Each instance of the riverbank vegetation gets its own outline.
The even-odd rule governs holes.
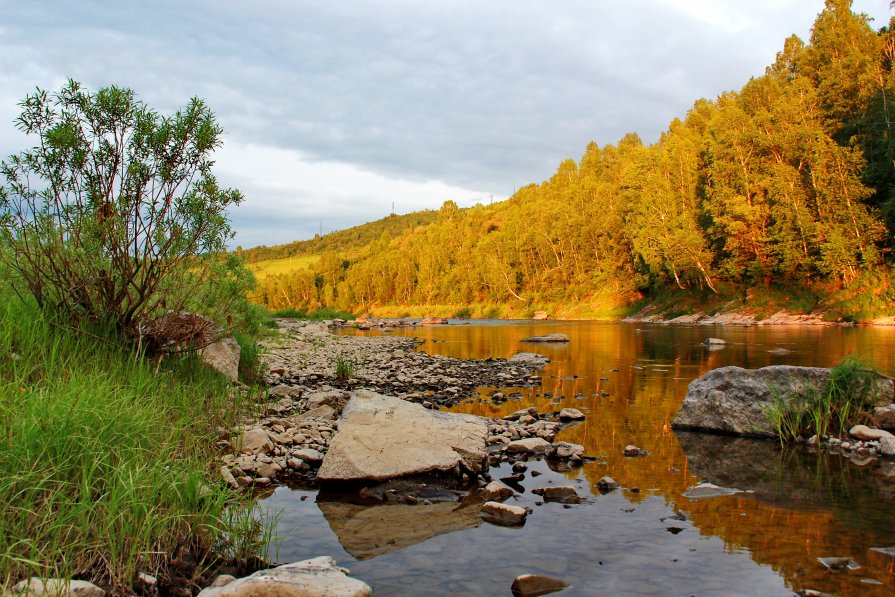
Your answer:
[[[815,435],[820,439],[832,433],[839,437],[844,437],[852,426],[865,422],[869,418],[873,383],[878,374],[857,358],[847,356],[831,369],[829,381],[823,391],[797,396],[783,396],[772,388],[774,403],[766,409],[766,413],[774,433],[782,443],[792,442]]]
[[[403,307],[485,304],[508,316],[521,316],[552,304],[552,314],[578,309],[593,313],[618,313],[674,293],[688,298],[696,308],[769,310],[751,297],[795,293],[800,298],[786,308],[825,311],[832,320],[863,321],[891,313],[895,298],[891,260],[895,222],[895,69],[895,35],[889,26],[875,31],[866,16],[852,12],[850,0],[827,0],[807,43],[794,36],[786,40],[774,63],[736,92],[696,101],[684,118],[673,120],[657,142],[648,146],[633,132],[612,145],[589,144],[580,160],[564,160],[550,180],[522,187],[508,201],[462,209],[448,200],[437,213],[397,217],[387,230],[382,221],[302,243],[244,251],[249,260],[315,255],[308,267],[265,277],[252,299],[271,308],[329,306],[347,310],[399,311]]]
[[[230,429],[253,412],[253,394],[238,390],[190,353],[164,359],[159,369],[134,348],[123,347],[121,336],[95,328],[78,330],[38,308],[34,300],[19,300],[4,275],[0,284],[0,501],[0,585],[6,588],[28,576],[87,579],[122,591],[138,585],[138,573],[156,575],[164,589],[198,583],[206,569],[227,563],[231,557],[259,554],[262,531],[247,515],[251,505],[219,483],[214,465],[223,429]]]
[[[211,171],[211,154],[219,145],[221,129],[205,104],[196,98],[173,116],[161,116],[137,100],[132,90],[110,87],[91,93],[72,80],[55,95],[38,90],[21,102],[20,130],[37,137],[34,147],[4,161],[0,173],[0,368],[0,593],[29,576],[90,580],[117,594],[157,590],[141,584],[140,573],[156,576],[162,593],[173,594],[208,586],[207,572],[225,566],[242,567],[266,552],[269,528],[252,516],[252,502],[222,483],[216,460],[221,442],[233,440],[230,431],[253,415],[258,397],[250,386],[237,385],[200,361],[196,351],[227,333],[235,333],[242,349],[239,368],[246,382],[258,377],[259,365],[255,336],[262,330],[260,313],[244,299],[255,280],[238,257],[221,252],[232,235],[225,210],[242,199],[238,191],[219,187]]]

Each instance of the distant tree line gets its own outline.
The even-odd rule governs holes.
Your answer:
[[[713,101],[698,99],[683,120],[675,119],[654,145],[644,145],[636,134],[627,135],[614,145],[589,145],[580,161],[565,160],[549,180],[521,188],[507,202],[461,210],[449,200],[427,226],[405,227],[396,235],[385,232],[362,248],[330,247],[315,268],[268,278],[262,282],[255,299],[272,307],[286,306],[355,308],[378,304],[536,303],[596,300],[600,296],[647,296],[672,288],[707,294],[740,293],[754,286],[825,287],[831,291],[872,285],[872,293],[891,302],[888,257],[895,227],[895,147],[892,128],[895,121],[895,39],[891,25],[875,32],[865,15],[852,13],[850,0],[829,0],[813,26],[809,44],[792,35],[764,75],[751,80],[738,92],[726,92]]]

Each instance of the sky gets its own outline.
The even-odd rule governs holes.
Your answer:
[[[92,90],[111,84],[132,88],[147,105],[169,114],[195,96],[205,99],[225,129],[224,144],[215,154],[218,182],[241,189],[246,200],[229,214],[237,234],[231,247],[279,244],[367,222],[395,213],[437,208],[449,198],[464,206],[503,200],[521,186],[549,178],[564,158],[579,159],[588,143],[612,144],[630,131],[653,143],[674,117],[683,117],[696,99],[740,88],[750,77],[761,75],[791,33],[806,39],[824,0],[565,0],[550,2],[531,0],[395,0],[336,2],[293,0],[180,0],[174,1],[0,0],[0,155],[4,158],[35,143],[14,128],[20,100],[35,89],[58,90],[70,77]],[[889,0],[855,0],[854,9],[872,16],[875,29],[889,22]]]

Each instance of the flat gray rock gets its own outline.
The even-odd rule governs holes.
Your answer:
[[[362,390],[353,393],[342,414],[339,424],[339,431],[331,443],[316,477],[321,482],[346,481],[383,481],[393,478],[434,473],[447,473],[460,469],[475,473],[487,469],[487,451],[488,421],[477,416],[434,411],[400,399]]]

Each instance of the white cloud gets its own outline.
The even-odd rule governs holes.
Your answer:
[[[389,177],[349,164],[327,161],[312,161],[298,151],[229,140],[216,155],[217,174],[222,184],[239,188],[247,198],[245,204],[232,211],[238,232],[234,243],[249,246],[283,241],[271,240],[271,231],[302,231],[304,236],[311,236],[322,223],[323,231],[327,232],[387,216],[394,206],[396,214],[436,207],[449,198],[462,206],[470,206],[478,202],[487,202],[491,199],[487,193],[451,185],[436,180],[414,181]],[[267,216],[259,219],[270,221],[269,228],[258,222],[260,213]],[[247,221],[241,222],[249,214]]]
[[[805,37],[824,0],[628,0],[624,2],[577,0],[551,4],[535,0],[420,2],[402,0],[324,4],[315,0],[197,1],[157,0],[22,2],[0,0],[0,156],[16,151],[25,142],[9,122],[17,113],[14,103],[37,86],[55,90],[69,76],[93,89],[111,83],[132,87],[151,106],[168,113],[196,95],[206,99],[229,134],[220,160],[224,176],[247,192],[248,202],[233,213],[244,244],[284,242],[313,234],[321,216],[336,227],[387,214],[394,198],[399,212],[418,207],[437,208],[444,199],[509,195],[515,187],[548,178],[562,159],[579,157],[590,140],[606,145],[633,131],[651,143],[674,117],[684,115],[695,99],[737,89],[771,62],[789,34]],[[888,21],[888,0],[856,0],[854,7],[877,18],[876,27]]]

